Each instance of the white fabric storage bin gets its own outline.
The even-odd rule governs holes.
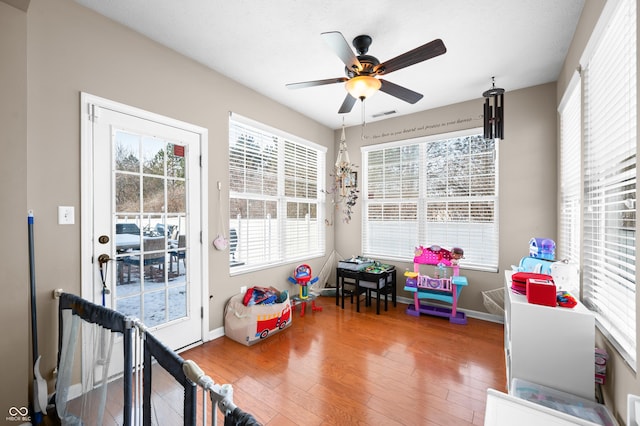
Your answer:
[[[239,294],[232,297],[228,302],[225,308],[225,320],[224,327],[226,336],[242,344],[250,346],[273,334],[290,326],[292,318],[290,301],[288,295],[284,302],[280,303],[246,306],[243,303],[244,294]]]

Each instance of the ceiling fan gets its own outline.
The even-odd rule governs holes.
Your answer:
[[[345,64],[345,73],[347,77],[343,77],[287,84],[288,88],[295,89],[344,82],[348,92],[346,97],[338,112],[341,114],[350,112],[358,98],[362,100],[379,90],[409,103],[413,104],[421,99],[423,95],[378,77],[409,66],[446,53],[446,47],[441,39],[434,40],[382,63],[376,58],[367,54],[372,38],[367,35],[360,35],[354,38],[352,43],[359,56],[355,55],[342,34],[337,31],[321,33],[324,40]]]

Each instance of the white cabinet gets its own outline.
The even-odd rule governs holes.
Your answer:
[[[508,387],[511,387],[513,378],[518,378],[593,400],[594,396],[594,369],[595,322],[593,314],[580,302],[573,308],[551,307],[527,303],[526,296],[513,293],[511,289],[511,279],[512,271],[505,271],[505,349]]]

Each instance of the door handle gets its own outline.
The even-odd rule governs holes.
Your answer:
[[[105,295],[110,294],[110,291],[106,284],[106,266],[110,260],[112,260],[108,254],[100,254],[98,257],[98,261],[101,279],[103,287],[102,290],[102,303],[105,307]]]
[[[102,267],[102,265],[107,263],[108,261],[112,260],[108,254],[100,254],[98,257],[98,262],[100,267]]]

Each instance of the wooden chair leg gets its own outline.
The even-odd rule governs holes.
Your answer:
[[[387,284],[385,282],[384,293],[384,308],[385,312],[388,311],[388,297],[389,289]]]

